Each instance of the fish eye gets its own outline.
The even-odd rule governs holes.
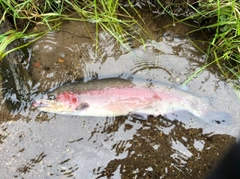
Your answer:
[[[50,100],[54,100],[55,99],[55,95],[49,95],[48,98]]]

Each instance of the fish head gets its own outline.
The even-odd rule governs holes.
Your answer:
[[[34,103],[31,105],[34,107],[36,107],[41,111],[53,113],[70,113],[78,109],[79,110],[87,107],[87,104],[85,103],[81,103],[78,97],[78,95],[72,92],[63,92],[61,93],[48,93],[47,95],[47,99],[42,98],[38,99],[36,99]]]

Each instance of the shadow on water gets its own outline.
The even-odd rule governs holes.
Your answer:
[[[218,78],[218,74],[206,69],[196,78],[189,82],[187,91],[198,96],[211,96],[214,109],[230,114],[235,119],[231,125],[211,125],[206,122],[201,122],[197,120],[187,121],[170,120],[163,117],[150,117],[145,121],[138,120],[129,116],[111,118],[68,116],[51,114],[40,112],[28,105],[19,114],[11,114],[2,104],[0,117],[4,119],[0,126],[0,169],[2,178],[117,178],[203,178],[209,173],[219,158],[238,137],[239,131],[239,108],[235,93],[228,84]],[[189,40],[170,29],[166,29],[166,33],[161,34],[157,31],[153,32],[157,39],[147,41],[146,46],[136,45],[131,52],[126,51],[123,47],[119,46],[111,36],[105,32],[100,33],[98,57],[95,53],[95,47],[83,24],[79,22],[66,22],[58,32],[51,32],[31,46],[33,55],[30,61],[30,70],[34,85],[30,101],[37,96],[36,91],[42,92],[60,85],[66,82],[71,82],[82,78],[87,81],[93,78],[118,77],[130,79],[136,84],[139,76],[147,83],[165,82],[171,85],[179,86],[194,72],[199,69],[205,58],[198,50],[194,48]],[[88,24],[89,31],[94,35],[95,29],[93,24]],[[182,26],[173,27],[183,33]],[[4,99],[0,100],[4,103]]]

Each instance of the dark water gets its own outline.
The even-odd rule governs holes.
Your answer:
[[[207,96],[212,98],[214,108],[218,111],[226,112],[233,117],[233,123],[229,125],[211,125],[205,122],[194,120],[186,122],[178,121],[171,121],[162,117],[155,118],[151,117],[146,121],[140,121],[128,116],[113,118],[101,118],[57,115],[42,113],[29,106],[17,114],[12,114],[6,109],[2,98],[1,115],[2,122],[0,126],[0,172],[4,178],[110,178],[201,178],[207,175],[215,165],[217,161],[239,135],[239,105],[236,94],[230,85],[220,79],[218,74],[209,68],[187,84],[186,90],[199,96]],[[117,77],[130,78],[137,83],[136,78],[140,76],[147,82],[151,81],[153,83],[159,81],[179,86],[192,74],[200,68],[206,57],[198,51],[184,35],[185,26],[179,26],[161,31],[153,31],[155,39],[147,41],[145,45],[135,45],[131,52],[118,45],[112,37],[104,31],[100,33],[99,48],[96,56],[94,42],[87,33],[84,24],[77,22],[66,22],[60,31],[50,33],[32,45],[33,54],[30,68],[35,86],[34,90],[41,92],[64,83],[82,78],[89,80],[93,78]],[[89,30],[93,35],[95,30],[93,24],[88,24]]]

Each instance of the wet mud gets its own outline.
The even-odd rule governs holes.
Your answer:
[[[1,62],[0,67],[1,77],[3,80],[1,91],[6,101],[8,101],[9,109],[13,108],[13,105],[23,106],[22,105],[21,103],[26,103],[30,94],[31,84],[31,78],[29,74],[28,67],[28,62],[29,58],[27,50],[24,48],[20,48],[22,49],[17,49],[9,53],[7,53],[3,58],[3,53],[1,56]],[[9,33],[9,36],[13,35],[11,33],[15,33],[14,28],[10,21],[6,18],[0,25],[0,34],[2,34]],[[5,48],[5,53],[16,48],[24,44],[23,40],[18,39],[13,41]]]
[[[138,120],[130,116],[114,117],[116,118],[68,116],[44,113],[36,110],[29,104],[17,114],[6,109],[3,96],[1,100],[0,151],[0,170],[3,178],[111,178],[161,178],[172,179],[205,178],[213,169],[219,160],[232,144],[236,142],[239,135],[239,107],[237,99],[231,85],[221,80],[220,76],[212,66],[200,74],[187,84],[187,91],[200,96],[208,96],[212,98],[213,105],[217,111],[228,112],[233,118],[233,123],[229,125],[215,125],[195,120],[190,121],[172,121],[161,116],[157,117],[150,116],[146,121]],[[127,45],[133,48],[130,52],[116,42],[114,38],[106,32],[101,31],[99,35],[99,47],[96,51],[95,40],[95,25],[79,22],[65,22],[58,31],[49,33],[44,37],[31,45],[32,55],[30,63],[30,71],[33,81],[33,86],[31,100],[37,97],[39,93],[66,83],[82,79],[86,81],[96,78],[119,77],[126,79],[131,79],[134,83],[140,77],[147,82],[154,83],[160,81],[179,87],[188,77],[201,67],[206,57],[196,49],[186,35],[189,27],[180,24],[163,28],[165,24],[171,24],[172,19],[165,18],[164,24],[156,23],[146,15],[148,20],[151,34],[154,39],[146,39],[146,44],[142,45],[130,40]],[[201,34],[191,38],[197,41]],[[136,26],[135,31],[139,32]]]

